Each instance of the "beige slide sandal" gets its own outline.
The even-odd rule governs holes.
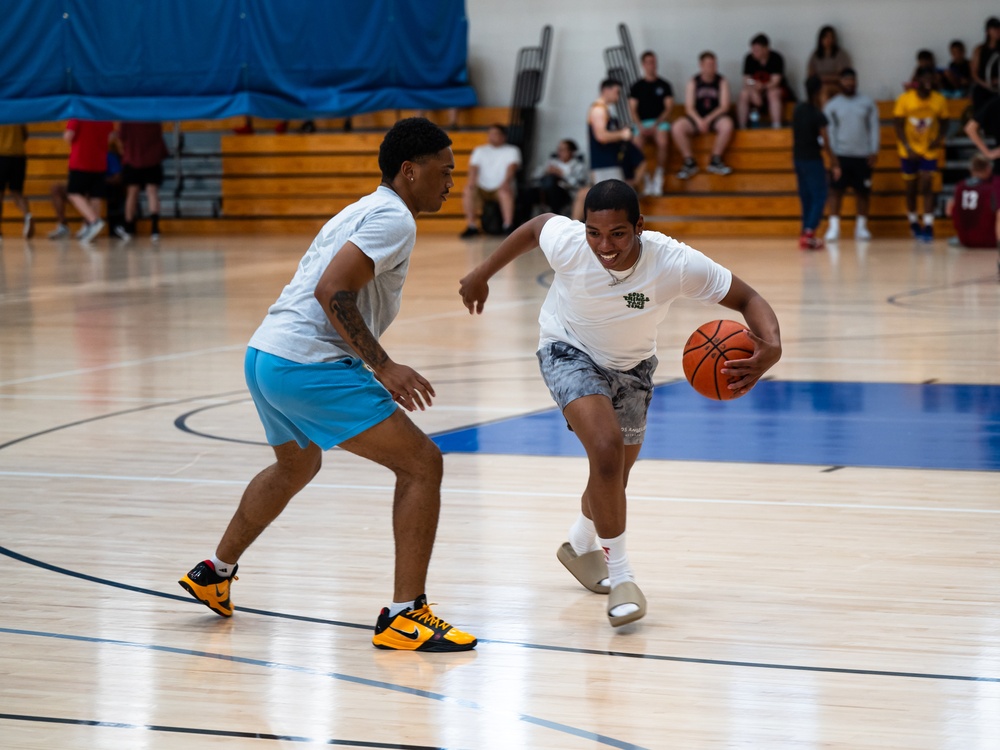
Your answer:
[[[608,571],[603,552],[598,549],[581,555],[577,555],[569,542],[564,542],[557,552],[557,558],[585,588],[595,593],[602,594],[608,594],[610,590],[609,586],[600,582],[608,578]]]
[[[608,616],[612,627],[618,627],[638,620],[645,616],[647,606],[645,597],[634,581],[627,581],[615,587],[610,592],[607,608]],[[625,604],[635,604],[639,609],[614,617],[611,613],[615,608]]]

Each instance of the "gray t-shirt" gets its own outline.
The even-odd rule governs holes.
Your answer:
[[[832,151],[838,156],[849,157],[867,157],[879,152],[881,135],[878,108],[872,99],[862,94],[849,97],[841,94],[834,97],[827,102],[823,110],[828,120],[828,134]]]
[[[403,286],[416,236],[416,225],[413,216],[401,198],[389,188],[380,185],[376,191],[344,209],[323,227],[303,257],[294,276],[273,305],[249,342],[250,347],[302,364],[330,361],[357,354],[335,329],[314,294],[318,281],[333,258],[348,241],[352,243],[374,262],[375,278],[358,292],[357,305],[364,320],[377,340],[395,318],[399,310]]]

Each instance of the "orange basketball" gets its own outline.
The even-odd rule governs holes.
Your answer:
[[[744,324],[730,320],[715,320],[701,326],[691,334],[684,347],[682,360],[684,373],[688,381],[699,394],[714,400],[731,400],[741,395],[727,388],[729,384],[740,378],[729,375],[724,375],[720,371],[726,361],[751,357],[754,351],[754,344],[746,333]]]

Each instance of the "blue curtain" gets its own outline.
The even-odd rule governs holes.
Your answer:
[[[467,22],[464,0],[81,0],[33,0],[29,2],[7,2],[0,37],[0,123],[16,123],[70,118],[113,120],[168,120],[214,118],[245,114],[284,119],[318,115],[341,116],[395,108],[440,108],[474,106],[477,99],[467,80]]]

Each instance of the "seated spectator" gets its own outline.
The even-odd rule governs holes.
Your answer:
[[[0,218],[2,218],[2,212],[4,193],[9,189],[12,199],[24,216],[24,222],[22,234],[25,239],[30,239],[34,232],[34,224],[29,204],[23,194],[27,163],[25,147],[25,142],[28,137],[27,126],[20,125],[0,125]]]
[[[954,195],[947,201],[946,212],[952,219],[960,243],[967,248],[991,248],[998,247],[997,241],[1000,236],[1000,177],[993,175],[993,163],[982,154],[976,154],[970,161],[969,166],[970,176],[962,180],[956,185]]]
[[[807,78],[815,76],[819,78],[822,84],[820,95],[820,106],[840,92],[840,74],[843,70],[852,66],[849,54],[839,46],[837,35],[835,29],[828,25],[820,29],[816,47],[809,59],[807,66]]]
[[[634,83],[629,92],[629,104],[636,133],[635,144],[641,151],[647,143],[655,144],[657,152],[656,169],[652,177],[648,175],[642,190],[647,195],[662,195],[664,176],[669,153],[669,143],[670,117],[674,102],[672,86],[669,82],[659,77],[657,73],[657,57],[652,51],[645,51],[640,58],[644,76]]]
[[[949,98],[963,98],[969,96],[972,83],[971,63],[966,57],[966,49],[964,43],[959,40],[953,40],[949,48],[951,59],[949,66],[942,72],[942,93]]]
[[[159,189],[163,181],[163,161],[169,154],[163,139],[162,123],[158,122],[122,122],[118,130],[118,137],[123,149],[123,180],[126,187],[124,226],[115,227],[115,234],[127,242],[136,231],[135,220],[137,212],[139,193],[145,187],[151,222],[151,238],[154,242],[159,240],[159,220],[160,208]]]
[[[527,197],[531,205],[543,205],[555,213],[568,215],[576,194],[588,182],[588,173],[576,141],[565,139],[559,142],[557,149],[539,170]]]
[[[977,112],[986,104],[997,96],[998,71],[996,64],[996,57],[1000,50],[1000,18],[990,16],[985,23],[985,40],[974,49],[970,65],[973,80],[973,84],[971,93],[973,112]]]
[[[743,67],[744,83],[737,105],[739,124],[741,128],[746,128],[753,117],[759,118],[762,110],[767,109],[773,129],[782,127],[782,111],[784,102],[795,100],[786,79],[784,61],[781,54],[770,49],[769,37],[762,33],[755,36],[751,41],[751,51],[745,58]]]
[[[937,66],[935,56],[933,52],[927,49],[922,49],[917,52],[916,59],[916,66],[910,80],[909,85],[903,87],[915,89],[918,88],[917,79],[922,71],[930,70],[933,74],[932,85],[932,89],[936,91],[940,91],[943,83],[943,71]]]
[[[727,175],[733,170],[723,162],[723,156],[734,132],[734,122],[730,114],[731,98],[728,81],[717,70],[717,60],[714,52],[704,51],[699,58],[700,72],[687,82],[685,93],[685,116],[677,119],[673,127],[673,137],[683,158],[683,165],[677,176],[684,181],[698,172],[698,166],[693,157],[691,138],[698,134],[716,133],[707,170],[712,174]]]
[[[467,226],[460,236],[466,238],[477,236],[480,232],[476,225],[476,211],[478,203],[495,202],[499,205],[502,223],[501,231],[507,235],[513,227],[515,192],[515,176],[522,162],[520,150],[516,146],[506,143],[507,129],[503,125],[495,124],[489,127],[487,144],[473,149],[470,159],[467,183],[463,192],[463,205]]]
[[[595,184],[607,179],[618,179],[626,181],[634,188],[645,174],[645,157],[633,142],[633,132],[630,127],[622,125],[615,108],[620,105],[621,83],[612,79],[605,79],[600,86],[600,96],[591,104],[587,119],[590,151],[591,183]]]

